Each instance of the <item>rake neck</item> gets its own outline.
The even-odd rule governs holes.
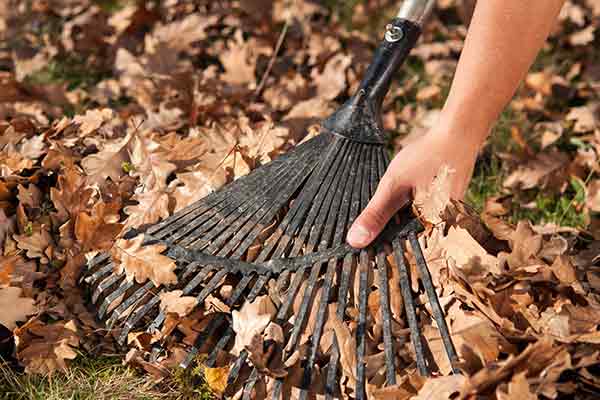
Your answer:
[[[420,35],[421,31],[421,26],[433,6],[434,0],[411,0],[404,3],[397,17],[387,25],[384,39],[377,48],[372,62],[366,72],[356,94],[349,99],[342,107],[324,121],[323,126],[326,130],[358,142],[384,144],[384,136],[381,118],[381,108],[383,100],[389,89],[393,75],[404,62]]]

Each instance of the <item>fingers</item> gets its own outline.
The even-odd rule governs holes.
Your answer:
[[[407,184],[399,184],[386,175],[381,180],[374,195],[366,207],[358,217],[353,224],[347,235],[347,241],[352,247],[359,248],[365,247],[373,241],[382,230],[393,215],[409,200],[411,187]]]

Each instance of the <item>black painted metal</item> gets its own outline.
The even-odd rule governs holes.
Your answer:
[[[317,357],[328,317],[347,321],[347,309],[354,309],[358,314],[356,334],[356,399],[366,399],[367,333],[372,316],[367,308],[370,277],[378,275],[386,385],[396,384],[396,370],[401,362],[397,354],[399,339],[393,336],[388,257],[393,257],[399,273],[401,294],[416,356],[416,367],[423,376],[429,374],[406,263],[403,254],[402,243],[406,238],[413,248],[418,270],[449,358],[454,367],[458,359],[416,235],[423,227],[408,211],[403,211],[396,221],[392,221],[369,248],[358,251],[343,242],[351,225],[372,196],[389,163],[381,129],[380,107],[394,72],[407,56],[419,36],[420,28],[408,20],[394,19],[391,26],[401,30],[403,38],[397,41],[384,40],[378,49],[356,95],[323,123],[323,133],[299,145],[293,150],[153,226],[125,234],[129,238],[144,232],[144,244],[165,244],[166,255],[176,260],[178,283],[169,287],[155,287],[152,281],[140,284],[113,272],[114,266],[108,254],[103,253],[90,262],[82,280],[90,286],[92,302],[98,305],[98,315],[114,333],[120,343],[124,343],[132,329],[146,326],[149,332],[159,331],[167,317],[159,307],[159,294],[176,288],[188,296],[195,296],[201,305],[210,293],[216,293],[225,280],[233,287],[226,304],[236,310],[246,301],[253,301],[274,282],[286,293],[273,320],[287,331],[285,351],[289,353],[297,349],[311,314],[315,310],[313,330],[301,359],[304,371],[300,384],[300,398],[308,398],[316,366],[325,373],[325,398],[339,398],[339,370],[340,350],[337,338],[333,340],[327,363]],[[214,367],[220,354],[230,348],[235,335],[229,316],[220,312],[208,322],[181,365],[186,368],[218,332],[222,333],[208,351],[207,366]],[[256,368],[249,367],[249,352],[243,349],[230,368],[228,384],[242,390],[242,399],[250,399],[257,383],[264,379]],[[281,377],[272,384],[271,398],[276,399],[291,397]],[[272,227],[254,260],[247,257],[247,253],[267,227]],[[291,325],[288,321],[292,306],[298,300],[299,306]],[[335,316],[328,315],[332,301],[337,301]],[[237,382],[240,376],[247,376],[246,382]]]

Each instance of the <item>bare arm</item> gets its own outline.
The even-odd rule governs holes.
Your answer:
[[[356,220],[348,235],[348,242],[355,247],[364,247],[374,239],[394,213],[398,211],[409,199],[414,188],[428,185],[442,165],[446,164],[455,171],[452,177],[452,197],[458,199],[463,197],[471,177],[477,154],[496,119],[513,95],[548,35],[560,10],[564,0],[484,0],[477,3],[465,43],[449,94],[439,119],[435,126],[421,138],[401,150],[392,161],[367,207]]]

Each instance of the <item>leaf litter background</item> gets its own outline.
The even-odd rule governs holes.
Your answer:
[[[161,254],[161,246],[140,247],[140,239],[117,239],[124,229],[154,223],[286,151],[308,135],[318,134],[318,122],[349,96],[357,86],[385,24],[399,5],[391,1],[318,2],[265,0],[130,2],[75,0],[1,1],[0,7],[0,356],[28,374],[57,374],[69,368],[70,361],[84,355],[96,357],[117,352],[109,332],[98,325],[76,280],[86,261],[100,250],[109,250],[130,279],[166,284],[175,280],[173,260]],[[517,398],[592,398],[600,392],[600,161],[600,39],[595,38],[600,21],[600,1],[567,1],[551,37],[514,100],[505,111],[478,162],[467,205],[448,201],[444,173],[415,202],[427,229],[420,238],[462,362],[464,375],[424,379],[417,375],[398,289],[392,295],[394,334],[403,368],[397,370],[399,385],[383,389],[382,356],[368,358],[368,395],[370,399]],[[437,116],[458,58],[473,5],[470,1],[440,0],[435,15],[384,103],[384,121],[392,152],[426,130]],[[132,334],[125,362],[150,372],[157,380],[169,379],[211,312],[229,312],[223,301],[228,295],[227,286],[200,306],[176,290],[161,297],[161,305],[169,314],[168,329],[184,339],[175,342],[166,330],[157,335]],[[290,380],[299,375],[302,347],[286,361],[277,352],[282,328],[270,322],[277,296],[269,293],[232,314],[237,335],[233,354],[247,347],[254,363],[271,378],[289,372]],[[327,323],[324,344],[335,335],[342,346],[342,393],[352,399],[355,314],[350,308],[345,325],[331,318]],[[421,293],[423,331],[442,376],[450,370]],[[369,297],[371,349],[382,349],[376,283]],[[216,397],[222,394],[229,358],[224,354],[220,367],[203,371]],[[153,364],[148,361],[149,345],[159,340],[170,352]],[[315,397],[323,397],[317,380]],[[302,342],[310,337],[310,322]]]

